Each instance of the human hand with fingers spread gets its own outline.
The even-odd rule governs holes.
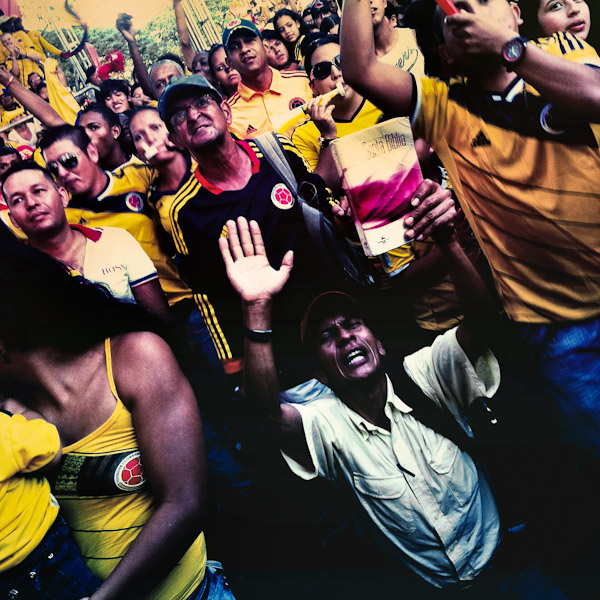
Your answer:
[[[438,184],[426,178],[416,189],[411,199],[411,210],[405,220],[405,225],[409,228],[406,233],[407,237],[422,240],[430,236],[439,244],[449,241],[454,233],[454,222],[457,215],[457,210],[450,191],[443,188]]]
[[[285,254],[279,271],[271,266],[267,257],[263,240],[259,225],[256,221],[248,221],[243,217],[239,217],[236,222],[230,219],[226,224],[228,236],[219,238],[219,246],[225,265],[228,277],[233,287],[246,304],[256,304],[268,302],[281,290],[289,278],[293,263],[293,251],[289,251]]]

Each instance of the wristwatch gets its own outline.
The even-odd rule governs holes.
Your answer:
[[[529,40],[523,36],[518,36],[506,42],[502,48],[502,60],[505,67],[510,71],[514,70],[514,68],[524,57],[527,45]]]
[[[327,138],[319,137],[318,140],[318,144],[320,149],[324,149],[328,147],[336,138]]]

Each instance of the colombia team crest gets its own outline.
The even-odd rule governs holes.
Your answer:
[[[139,194],[135,192],[131,192],[126,195],[125,200],[125,204],[130,210],[134,212],[138,212],[142,211],[143,207],[143,199]]]
[[[271,199],[274,205],[278,208],[283,210],[287,210],[293,207],[294,203],[294,198],[292,194],[285,184],[281,183],[275,185],[271,193]]]
[[[140,488],[146,481],[143,467],[140,458],[140,451],[135,451],[125,456],[115,468],[114,477],[114,482],[117,487],[125,491],[129,491]]]
[[[302,98],[298,97],[297,97],[290,100],[289,105],[289,110],[292,110],[301,106],[305,104],[305,102]]]

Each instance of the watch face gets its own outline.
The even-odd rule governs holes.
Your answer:
[[[519,40],[513,40],[505,46],[504,51],[504,57],[506,61],[511,62],[516,62],[522,56],[523,46]]]

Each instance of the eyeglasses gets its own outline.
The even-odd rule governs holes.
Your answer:
[[[197,112],[207,108],[214,100],[210,94],[206,94],[199,97],[193,98],[186,107],[179,110],[172,115],[169,122],[175,127],[180,126],[187,118],[190,108],[194,108]]]
[[[332,70],[332,66],[334,66],[341,71],[340,55],[338,55],[331,61],[321,62],[314,65],[311,70],[311,76],[316,79],[321,80],[325,79],[331,75]]]
[[[75,169],[78,165],[78,158],[76,154],[70,153],[65,153],[56,160],[58,161],[54,161],[47,163],[47,167],[50,172],[53,176],[58,176],[59,169],[59,165],[65,169],[71,171]]]

